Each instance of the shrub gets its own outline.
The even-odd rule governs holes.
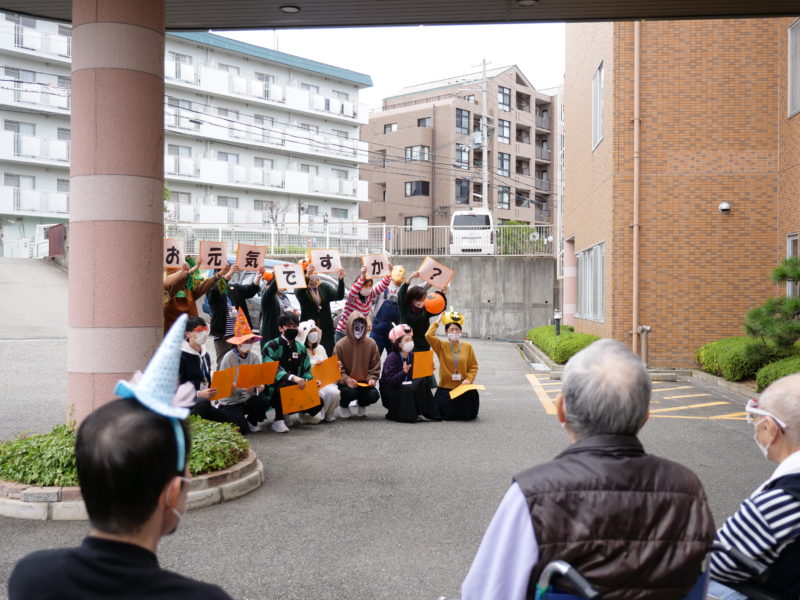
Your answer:
[[[11,441],[0,441],[0,479],[39,486],[77,486],[78,482],[75,458],[75,434],[71,424],[60,424],[47,434],[25,435]],[[188,462],[190,472],[195,475],[228,468],[245,457],[249,449],[249,444],[234,425],[207,421],[192,415],[189,419],[192,442],[192,449]]]
[[[719,363],[719,356],[722,351],[728,347],[735,345],[744,345],[751,339],[747,337],[729,337],[719,339],[705,345],[698,349],[695,356],[698,363],[703,371],[716,375],[721,375],[721,371]]]
[[[564,364],[576,353],[601,338],[592,335],[574,332],[574,328],[570,326],[561,326],[561,335],[555,336],[555,325],[535,328],[528,331],[528,339],[558,364]]]
[[[756,388],[759,392],[763,390],[773,382],[787,375],[800,372],[800,356],[796,355],[766,365],[759,369],[756,375]]]
[[[796,353],[799,348],[793,347],[788,349],[780,348],[757,339],[746,337],[730,337],[716,340],[700,348],[696,353],[696,358],[702,370],[723,377],[729,381],[740,381],[753,378],[760,368],[771,362]]]

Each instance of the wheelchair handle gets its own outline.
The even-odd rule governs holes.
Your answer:
[[[542,589],[547,589],[550,585],[551,580],[555,578],[562,578],[568,582],[575,590],[581,598],[588,600],[596,600],[600,598],[600,593],[594,589],[584,577],[574,568],[566,562],[561,560],[557,560],[547,564],[543,570],[540,577],[538,586]]]
[[[768,569],[766,566],[751,558],[738,549],[724,542],[716,541],[712,546],[712,551],[725,553],[746,570],[756,579],[760,578]]]

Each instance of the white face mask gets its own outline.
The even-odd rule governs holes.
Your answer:
[[[459,332],[448,332],[448,337],[450,341],[457,341],[461,338],[461,333]]]
[[[369,296],[372,292],[372,288],[370,287],[368,288],[362,288],[359,290],[359,294],[363,297],[365,298]]]
[[[412,351],[413,351],[414,346],[414,342],[413,341],[409,341],[409,342],[402,343],[400,347],[402,351],[408,353]]]
[[[756,444],[759,448],[764,457],[764,458],[768,458],[768,453],[770,444],[765,445],[765,446],[760,443],[757,436],[757,427],[761,424],[758,423],[754,432],[753,438]]]
[[[308,341],[309,341],[313,344],[318,343],[319,339],[319,335],[317,331],[313,331],[308,334]]]
[[[248,354],[252,348],[252,344],[240,344],[239,348],[242,354]]]
[[[194,341],[197,345],[202,346],[205,344],[209,336],[209,332],[202,332],[194,334]]]

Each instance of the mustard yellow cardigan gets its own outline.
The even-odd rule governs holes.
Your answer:
[[[446,389],[453,389],[457,387],[466,379],[474,383],[478,372],[478,363],[471,344],[464,341],[459,342],[457,351],[458,361],[458,372],[461,376],[461,381],[453,381],[452,376],[455,371],[454,347],[449,341],[442,340],[436,337],[439,321],[434,321],[426,332],[425,337],[431,348],[436,354],[439,360],[439,380],[438,387]]]

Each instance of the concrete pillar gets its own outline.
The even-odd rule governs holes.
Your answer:
[[[577,303],[577,264],[573,240],[569,240],[564,242],[563,271],[563,324],[574,326]]]
[[[162,337],[163,315],[161,264],[163,229],[163,193],[165,1],[73,0],[72,129],[70,188],[70,254],[68,336],[68,399],[74,419],[78,421],[111,398],[115,382],[144,367]]]

